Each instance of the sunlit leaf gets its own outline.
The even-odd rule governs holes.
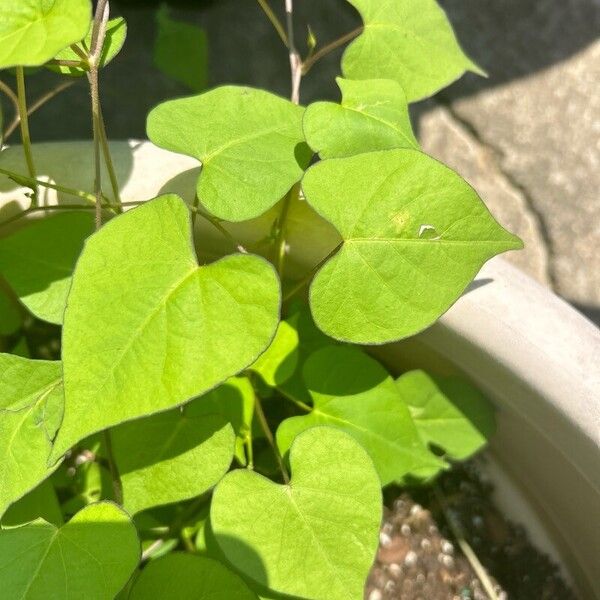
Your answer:
[[[208,72],[208,40],[205,31],[201,28],[191,24],[170,18],[167,5],[162,5],[156,14],[157,30],[157,35],[154,47],[154,62],[161,71],[173,79],[183,84],[196,93],[206,88]]]
[[[4,597],[13,599],[44,600],[55,597],[64,600],[78,600],[84,598],[99,600],[112,600],[127,581],[138,563],[140,555],[140,546],[135,528],[126,513],[112,503],[104,502],[88,506],[72,518],[70,522],[59,528],[41,519],[20,527],[0,530],[0,577]]]
[[[52,459],[57,459],[74,443],[92,433],[122,422],[177,406],[209,390],[254,362],[271,341],[279,320],[280,286],[274,268],[262,258],[240,254],[226,257],[209,265],[199,267],[192,247],[189,210],[179,197],[167,195],[148,202],[113,219],[88,240],[77,265],[65,315],[63,334],[63,361],[65,384],[65,416],[55,443]]]
[[[313,410],[307,415],[288,418],[282,422],[277,431],[277,442],[282,454],[287,451],[299,433],[317,425],[327,425],[338,428],[353,436],[371,456],[383,485],[402,481],[404,477],[413,475],[423,469],[442,468],[444,463],[433,456],[420,439],[409,412],[399,393],[394,381],[381,365],[358,349],[344,346],[330,346],[314,352],[305,363],[303,371],[304,382],[313,399]]]
[[[91,0],[1,0],[0,5],[0,68],[15,66],[34,66],[41,65],[51,59],[61,50],[82,39],[88,30],[91,17]]]
[[[197,96],[169,101],[158,106],[148,115],[147,132],[150,140],[160,147],[194,157],[203,163],[196,190],[200,201],[214,215],[228,221],[242,221],[257,217],[277,203],[301,177],[312,154],[305,143],[302,128],[303,108],[265,91],[246,87],[223,86]]]
[[[3,515],[8,506],[26,494],[52,473],[54,469],[47,467],[47,462],[52,446],[52,441],[60,424],[63,412],[63,395],[61,366],[59,361],[36,361],[9,354],[0,354],[0,516]]]
[[[183,407],[120,425],[112,430],[113,450],[123,488],[123,506],[131,515],[151,507],[186,500],[202,494],[217,483],[230,467],[234,452],[235,434],[230,424],[220,415],[210,413],[210,406],[198,399]]]
[[[249,470],[236,470],[228,474],[215,489],[211,509],[211,522],[216,541],[230,562],[251,579],[278,592],[318,600],[345,600],[362,597],[365,581],[376,551],[381,517],[381,496],[379,479],[368,455],[351,437],[336,429],[317,426],[297,436],[290,452],[291,482],[287,485],[279,485]]]
[[[459,175],[440,163],[416,150],[404,149],[370,153],[347,158],[324,161],[310,168],[303,179],[303,190],[310,205],[337,228],[343,240],[340,250],[317,272],[310,289],[310,303],[315,322],[322,331],[334,338],[355,343],[384,343],[412,335],[431,325],[455,302],[486,261],[498,253],[522,247],[521,241],[501,227],[494,219],[476,193]]]
[[[0,240],[0,271],[21,301],[36,317],[57,324],[62,324],[67,296],[70,288],[72,273],[77,259],[82,250],[85,238],[93,232],[93,214],[75,211],[53,215],[43,219],[32,221],[8,237]]]
[[[100,68],[104,67],[113,60],[123,47],[127,34],[127,25],[125,19],[121,17],[117,17],[108,21],[106,28],[105,40],[102,49],[98,63]],[[84,75],[88,69],[84,68],[58,65],[47,65],[52,70],[67,75],[79,77]],[[59,60],[68,61],[81,61],[80,56],[69,47],[56,54],[55,58]],[[84,52],[91,50],[92,26],[82,43]]]
[[[446,16],[435,0],[348,0],[360,13],[365,24],[363,32],[345,51],[342,61],[343,75],[349,79],[393,79],[400,83],[410,103],[428,97],[459,78],[466,71],[482,74],[481,70],[461,49]]]
[[[249,589],[242,579],[219,562],[208,558],[181,553],[173,553],[151,562],[142,572],[135,582],[130,593],[129,600],[156,600],[160,598],[175,600],[207,599],[214,600],[257,600],[256,594]]]
[[[449,378],[433,378],[423,371],[417,370],[402,375],[396,382],[400,395],[409,408],[419,434],[425,443],[434,445],[444,450],[449,457],[460,460],[468,458],[483,447],[495,431],[494,408],[482,393],[463,379],[457,377]]]
[[[303,121],[303,127],[307,142],[313,150],[317,151],[322,159],[344,157],[372,151],[402,148],[418,148],[412,129],[406,98],[401,86],[393,80],[373,80],[355,81],[347,79],[336,78],[343,96],[341,104],[330,102],[317,102],[308,106]]]

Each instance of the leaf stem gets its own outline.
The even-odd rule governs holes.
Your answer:
[[[280,38],[286,47],[288,46],[288,41],[286,33],[284,28],[282,24],[271,8],[267,0],[256,0],[269,20],[275,29]]]
[[[123,496],[122,485],[119,472],[116,463],[113,452],[111,435],[109,430],[107,428],[103,433],[103,437],[108,463],[109,469],[111,476],[113,491],[117,504],[122,505],[123,501]]]
[[[280,278],[283,278],[284,266],[285,266],[286,246],[285,236],[286,234],[286,223],[289,213],[290,206],[293,199],[298,196],[299,190],[299,184],[295,184],[286,195],[283,200],[280,214],[277,220],[274,243],[274,261]]]
[[[18,112],[20,119],[20,124],[22,144],[29,174],[32,179],[36,180],[36,171],[33,159],[29,126],[26,97],[26,90],[25,85],[24,70],[22,66],[18,66],[16,69],[18,107]],[[38,189],[37,185],[33,189],[32,203],[35,207],[38,203]]]
[[[318,269],[326,262],[340,249],[344,242],[341,242],[315,265],[311,269],[308,273],[291,288],[283,297],[283,302],[287,302],[306,286],[311,280]]]
[[[64,90],[74,85],[75,81],[70,79],[69,81],[63,82],[38,98],[35,102],[30,105],[27,111],[28,117],[40,108],[47,102]],[[12,121],[4,132],[4,139],[7,139],[16,129],[19,125],[20,121],[20,116],[17,110]]]
[[[362,26],[352,31],[329,43],[309,57],[302,63],[302,74],[306,75],[314,65],[316,62],[341,46],[347,43],[362,33],[364,29]]]
[[[211,224],[230,242],[235,249],[241,253],[246,254],[248,253],[245,247],[237,242],[230,233],[220,222],[217,218],[201,210],[198,205],[199,201],[196,196],[196,198],[193,205],[188,205],[188,208],[192,211],[193,215],[199,215]]]
[[[14,107],[15,117],[19,112],[19,102],[17,96],[11,88],[7,84],[0,80],[0,89],[10,100]]]
[[[261,401],[258,395],[255,393],[255,411],[264,434],[272,449],[286,485],[290,483],[290,478],[281,455],[275,441],[264,412]]]
[[[255,469],[254,468],[253,449],[252,439],[251,436],[247,436],[244,440],[244,445],[246,450],[247,464],[247,468],[251,470]]]
[[[463,533],[462,527],[455,516],[448,507],[446,499],[439,485],[435,484],[433,488],[435,495],[447,522],[458,544],[480,581],[486,593],[491,600],[498,600],[498,595],[493,584],[490,579],[488,573],[471,547],[468,543]]]

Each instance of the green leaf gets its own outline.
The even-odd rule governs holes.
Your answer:
[[[188,23],[171,19],[167,5],[162,5],[156,14],[157,32],[154,48],[154,61],[156,65],[163,73],[186,86],[195,92],[199,92],[206,88],[208,75],[208,40],[205,31],[201,28]]]
[[[282,422],[277,431],[277,442],[281,452],[285,454],[299,433],[317,425],[328,425],[342,430],[356,439],[371,456],[383,486],[393,482],[402,482],[404,478],[422,470],[443,467],[444,463],[432,455],[420,439],[407,407],[403,402],[394,381],[380,364],[357,348],[341,346],[330,346],[318,350],[309,357],[304,366],[303,373],[305,384],[313,399],[313,410],[307,415],[288,418]]]
[[[90,434],[122,422],[177,406],[209,390],[254,362],[274,336],[279,319],[280,285],[273,267],[262,258],[240,254],[227,257],[199,268],[192,245],[189,210],[178,196],[167,195],[148,202],[113,219],[88,240],[76,268],[65,317],[62,346],[65,388],[65,416],[53,449],[52,460],[57,459],[74,443]]]
[[[402,375],[396,382],[400,394],[408,406],[418,431],[425,444],[433,444],[443,449],[449,457],[459,460],[467,459],[482,448],[494,433],[495,429],[494,409],[490,402],[475,388],[461,378],[434,378],[422,371],[416,370]]]
[[[44,520],[57,526],[63,525],[63,517],[55,490],[51,480],[47,479],[11,506],[4,515],[1,520],[1,527],[4,528],[19,526],[42,517]]]
[[[201,397],[199,401],[205,405],[206,412],[210,414],[220,414],[233,428],[236,434],[236,442],[235,455],[240,464],[246,466],[246,456],[244,448],[245,443],[251,439],[251,430],[254,411],[255,397],[252,385],[247,377],[232,377],[218,387]]]
[[[8,237],[0,240],[0,271],[21,301],[36,317],[57,324],[62,324],[66,301],[71,284],[71,277],[77,259],[81,252],[85,238],[93,232],[93,215],[81,212],[67,212],[31,222]]]
[[[63,398],[61,364],[57,361],[42,361],[32,360],[9,354],[0,354],[0,516],[4,514],[8,506],[26,494],[52,473],[56,469],[47,467],[47,462],[52,446],[52,441],[61,421],[63,410]]]
[[[390,80],[368,80],[358,81],[336,78],[343,96],[341,104],[330,102],[316,102],[307,107],[303,121],[303,127],[307,142],[312,149],[318,152],[322,159],[346,157],[366,152],[402,148],[419,148],[413,133],[406,99],[403,89],[397,82]]]
[[[346,49],[342,61],[343,75],[349,79],[392,79],[401,84],[410,103],[430,96],[459,78],[466,71],[484,75],[483,71],[462,51],[444,12],[434,0],[348,0],[360,13],[365,25],[363,33]]]
[[[230,424],[221,415],[209,413],[210,406],[198,399],[182,407],[121,425],[112,430],[113,450],[123,488],[123,507],[132,515],[148,508],[190,499],[203,493],[215,485],[229,469],[234,454],[235,434]]]
[[[229,561],[252,580],[275,591],[317,600],[343,600],[362,598],[365,581],[377,549],[382,507],[379,478],[368,455],[351,437],[336,429],[317,426],[296,437],[290,452],[292,479],[288,485],[276,484],[256,473],[246,470],[236,470],[228,474],[215,489],[211,509],[211,524],[217,542]]]
[[[99,61],[100,68],[104,67],[113,60],[123,47],[127,34],[127,25],[125,19],[121,17],[117,17],[108,21],[106,29],[106,34]],[[87,68],[63,66],[59,65],[47,65],[49,69],[62,74],[77,77],[83,76],[89,69]],[[68,46],[55,56],[56,60],[80,61],[81,57]],[[92,28],[91,25],[83,42],[84,47],[88,52],[91,48]]]
[[[262,90],[245,87],[223,86],[197,96],[165,102],[150,112],[147,123],[147,132],[151,141],[160,147],[194,157],[203,163],[196,190],[201,203],[214,215],[224,220],[239,222],[257,217],[276,204],[300,178],[310,159],[310,151],[304,142],[302,127],[304,109],[286,100]]]
[[[7,598],[17,598],[25,600],[45,600],[52,598],[71,600],[86,598],[97,600],[112,600],[127,581],[139,562],[140,547],[135,528],[126,513],[109,501],[88,506],[73,517],[69,523],[59,528],[41,519],[23,526],[0,531],[0,579],[3,583],[3,594]]]
[[[16,332],[22,325],[22,317],[15,300],[10,297],[7,291],[2,288],[0,282],[0,335],[10,335]]]
[[[208,558],[177,552],[153,561],[145,568],[135,582],[128,600],[154,600],[158,599],[181,600],[201,599],[220,600],[257,600],[256,594],[249,589],[242,579],[219,562]]]
[[[91,17],[91,0],[3,0],[0,4],[0,68],[16,66],[39,66],[53,58],[60,50],[82,39],[88,30]]]
[[[298,357],[298,346],[299,342],[298,333],[288,322],[282,321],[279,325],[276,335],[268,349],[262,354],[254,364],[248,367],[253,371],[259,374],[267,385],[274,387],[282,384],[292,376],[296,368]]]
[[[503,229],[494,219],[476,193],[459,175],[435,160],[418,151],[404,149],[362,154],[354,157],[324,161],[310,168],[303,179],[303,190],[310,205],[337,228],[343,240],[340,250],[317,272],[310,289],[310,305],[317,326],[330,337],[356,343],[385,343],[410,336],[431,325],[456,301],[487,259],[504,251],[521,248],[521,241]]]

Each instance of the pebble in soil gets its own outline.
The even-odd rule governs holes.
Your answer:
[[[389,503],[390,508],[386,508],[380,535],[380,546],[367,585],[365,595],[366,600],[490,600],[488,595],[470,564],[457,547],[437,497],[430,487],[403,492]],[[498,600],[575,600],[575,596],[564,581],[556,565],[530,543],[523,528],[506,519],[492,504],[492,487],[480,476],[480,471],[474,463],[457,466],[450,472],[443,475],[437,483],[445,502],[446,515],[451,513],[458,522],[465,537],[488,572]]]

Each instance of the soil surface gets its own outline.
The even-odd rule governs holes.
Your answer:
[[[365,591],[365,600],[487,600],[491,598],[470,562],[462,551],[456,536],[461,535],[487,573],[497,600],[575,600],[576,596],[565,582],[558,568],[546,555],[531,544],[523,528],[504,517],[492,503],[492,486],[482,478],[475,462],[456,467],[441,477],[434,488],[420,488],[391,492],[386,500],[387,505],[380,535],[380,548]]]

